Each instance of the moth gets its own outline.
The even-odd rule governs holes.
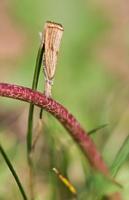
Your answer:
[[[53,83],[53,79],[54,79],[57,62],[57,59],[61,42],[62,37],[63,33],[64,30],[62,25],[54,22],[47,21],[45,24],[42,41],[43,41],[44,49],[43,61],[45,80],[45,95],[48,97],[52,96],[51,95],[51,88]]]

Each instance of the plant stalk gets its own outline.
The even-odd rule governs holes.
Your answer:
[[[24,200],[28,200],[27,196],[23,188],[22,183],[21,183],[17,174],[14,168],[13,169],[13,164],[12,166],[11,162],[5,152],[2,146],[0,144],[0,151],[6,163],[14,178],[16,182],[18,187],[19,187],[19,191],[20,191],[22,196]]]
[[[41,66],[42,60],[44,49],[44,45],[41,44],[39,49],[38,52],[36,63],[35,71],[34,73],[32,87],[33,90],[36,90],[37,88],[39,77]],[[30,103],[29,112],[28,119],[28,123],[27,138],[27,147],[28,155],[30,154],[31,150],[32,143],[32,139],[33,123],[33,118],[34,108],[34,104],[32,103]]]
[[[28,118],[28,122],[27,135],[27,156],[29,168],[29,180],[30,192],[31,200],[35,199],[34,198],[34,181],[33,168],[32,151],[31,153],[32,147],[32,142],[33,126],[33,120],[34,108],[34,104],[32,103],[30,103]],[[39,48],[37,56],[35,69],[33,77],[32,88],[34,90],[38,89],[37,88],[39,77],[41,67],[42,63],[43,54],[44,50],[44,45],[41,43]]]
[[[0,96],[8,97],[10,98],[17,99],[28,102],[34,104],[50,113],[56,118],[58,119],[58,120],[70,134],[75,141],[77,145],[79,145],[81,149],[89,161],[90,164],[92,168],[94,168],[99,171],[103,174],[107,176],[109,176],[109,171],[107,166],[103,160],[101,155],[97,149],[96,146],[92,140],[87,134],[83,128],[81,127],[79,123],[72,114],[68,112],[68,110],[54,100],[50,98],[47,98],[46,96],[39,92],[32,90],[32,89],[21,86],[14,85],[5,83],[0,83]]]

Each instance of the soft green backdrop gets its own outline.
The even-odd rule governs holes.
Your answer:
[[[16,26],[20,27],[26,36],[26,42],[24,50],[18,57],[8,60],[8,64],[6,65],[6,59],[4,62],[4,67],[5,67],[12,66],[11,70],[7,71],[7,77],[6,74],[2,77],[2,81],[9,82],[31,87],[32,80],[37,52],[40,41],[39,34],[43,29],[45,21],[48,20],[60,23],[64,26],[64,33],[60,50],[56,75],[53,88],[53,97],[60,102],[70,110],[87,130],[94,128],[102,124],[108,123],[109,127],[101,131],[93,137],[98,146],[103,152],[106,161],[110,164],[121,144],[128,132],[128,122],[129,116],[126,110],[127,100],[129,96],[125,83],[106,68],[106,64],[96,56],[97,48],[104,40],[106,33],[111,30],[113,26],[112,21],[106,14],[105,10],[99,5],[89,1],[67,0],[63,1],[38,0],[11,0],[8,4],[8,8],[10,16]],[[8,126],[1,129],[1,133],[6,133],[6,135],[1,134],[1,140],[3,145],[7,146],[7,151],[12,159],[16,161],[17,170],[23,175],[26,168],[23,163],[25,162],[25,147],[24,142],[17,145],[17,138],[8,136]],[[8,181],[8,172],[4,169],[6,166],[0,168],[1,173],[0,174],[1,178],[0,185],[4,184],[0,191],[2,199],[10,199],[15,194],[17,194],[17,188],[9,192],[10,196],[3,197],[6,193],[5,184],[14,185],[13,179],[10,178],[11,182]],[[28,105],[11,100],[3,99],[0,101],[2,106],[1,110],[12,110],[11,116],[22,105],[21,112],[23,107],[26,109],[25,122],[27,117]],[[62,141],[62,137],[67,137],[67,135],[62,127],[58,125],[55,120],[47,115],[46,117],[48,121],[50,132],[54,130],[54,134]],[[125,176],[128,177],[126,166],[125,165],[124,172],[121,170],[120,179],[123,180]],[[39,90],[43,91],[43,76],[41,73],[41,80],[39,86]],[[78,164],[80,154],[77,153],[77,163],[75,161],[75,165]],[[83,198],[87,196],[92,199],[87,191]],[[40,183],[43,180],[39,180],[39,193],[41,192]],[[127,189],[123,192],[125,196],[128,188],[126,183]],[[71,143],[70,143],[69,147],[67,143],[66,147],[70,149]],[[80,175],[82,179],[81,180],[83,183],[83,175]],[[119,91],[121,91],[122,95],[119,95]],[[36,156],[39,165],[39,161],[37,157],[42,157]],[[52,144],[51,140],[48,146]],[[53,151],[51,147],[49,151]],[[19,200],[19,197],[14,198]],[[24,123],[21,122],[22,127]],[[58,138],[56,146],[58,144]],[[91,187],[89,190],[92,191]],[[120,133],[122,132],[124,136]]]

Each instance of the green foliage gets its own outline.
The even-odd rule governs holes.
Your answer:
[[[43,25],[46,20],[50,20],[59,22],[63,24],[65,32],[63,37],[61,51],[59,55],[58,68],[53,89],[53,97],[70,109],[84,126],[88,130],[94,127],[98,127],[91,132],[94,133],[102,127],[97,124],[104,124],[107,120],[113,127],[110,129],[102,129],[100,134],[92,134],[99,148],[109,140],[115,126],[111,120],[112,115],[111,110],[113,105],[109,103],[113,93],[119,82],[114,75],[114,78],[109,71],[105,70],[105,66],[96,56],[96,46],[100,45],[105,36],[106,31],[110,30],[112,24],[105,14],[105,10],[95,7],[88,0],[87,2],[74,0],[59,1],[41,0],[12,0],[10,4],[13,17],[19,26],[23,29],[27,36],[27,49],[16,63],[19,67],[15,68],[15,63],[13,66],[15,70],[12,72],[13,76],[10,75],[9,82],[14,82],[18,84],[30,86],[33,74],[33,67],[35,63],[35,59],[39,42],[38,32],[43,30]],[[69,199],[73,200],[73,196],[69,192],[57,179],[52,170],[53,167],[58,167],[64,175],[68,177],[76,187],[78,192],[78,200],[85,200],[100,199],[105,194],[111,193],[118,189],[112,182],[104,179],[101,175],[91,171],[87,162],[74,143],[61,126],[56,123],[56,121],[45,113],[43,125],[43,129],[34,154],[34,165],[37,189],[36,192],[36,200],[46,199],[48,200]],[[114,160],[111,167],[112,174],[115,175],[120,169],[128,159],[128,146],[129,140],[127,136],[125,141]],[[16,155],[15,161],[20,166],[20,170],[28,171],[25,162],[22,156],[25,146],[20,140],[19,151]],[[18,192],[14,190],[14,186],[10,184],[10,190],[7,197],[7,190],[1,190],[0,198],[6,200],[13,196]],[[4,181],[5,189],[8,182],[6,169],[0,167],[0,177],[5,177]],[[8,135],[6,130],[0,132],[8,139],[4,141],[6,146],[13,136]],[[43,81],[39,81],[39,87],[43,92]],[[112,116],[117,124],[119,117],[115,114]],[[12,102],[10,106],[18,107],[16,102]],[[126,191],[126,199],[128,199],[129,193]],[[7,105],[7,100],[4,104],[2,100],[2,105]],[[116,139],[112,144],[117,145]],[[10,125],[5,128],[10,130]],[[127,171],[123,174],[126,178]],[[124,102],[120,100],[119,105]],[[23,121],[20,126],[24,126]],[[23,176],[27,176],[24,171]],[[35,114],[40,113],[36,110]],[[125,127],[128,128],[128,122]],[[41,72],[41,80],[43,79]],[[108,148],[110,152],[110,144]],[[31,112],[30,116],[33,117]]]
[[[12,164],[11,163],[11,162],[5,152],[2,146],[0,144],[0,152],[2,155],[6,163],[14,178],[19,188],[19,192],[20,191],[22,196],[24,200],[27,200],[28,199],[22,185],[16,172]]]
[[[113,176],[117,176],[116,175],[119,171],[120,169],[123,165],[129,158],[129,136],[127,136],[124,142],[118,152],[111,166],[111,171]]]
[[[88,130],[88,135],[89,135],[93,134],[102,129],[106,127],[108,124],[103,124],[105,125],[101,125],[96,128],[89,131]]]

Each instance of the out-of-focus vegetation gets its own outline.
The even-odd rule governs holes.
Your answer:
[[[115,3],[103,3],[100,1],[84,1],[70,0],[72,1],[24,0],[20,1],[16,0],[7,1],[1,0],[0,17],[1,24],[0,33],[0,82],[8,82],[31,87],[32,80],[37,52],[40,42],[39,32],[43,31],[43,27],[46,20],[54,21],[63,24],[64,28],[64,33],[58,60],[58,65],[53,88],[53,98],[57,100],[67,107],[77,118],[84,127],[88,131],[108,122],[109,126],[99,131],[91,136],[94,140],[101,152],[106,162],[111,166],[115,156],[123,143],[129,132],[129,127],[128,123],[129,115],[129,111],[128,100],[129,96],[128,83],[129,79],[128,60],[128,42],[126,22],[126,14],[127,9],[124,2],[120,4],[115,1],[117,6],[114,6]],[[69,178],[76,187],[78,192],[78,199],[96,199],[104,193],[108,194],[120,189],[105,181],[98,174],[94,174],[90,170],[87,162],[72,140],[60,125],[49,115],[45,113],[44,118],[43,128],[33,157],[35,165],[35,186],[36,200],[45,199],[51,200],[60,199],[73,199],[72,195],[68,190],[58,179],[51,169],[56,166],[63,174]],[[0,99],[0,141],[5,148],[8,155],[12,161],[26,190],[28,190],[28,168],[26,162],[26,146],[25,139],[27,122],[28,104],[6,99]],[[1,156],[0,158],[0,199],[20,199],[20,195],[13,179]],[[116,179],[125,187],[119,191],[125,200],[129,198],[129,185],[128,180],[129,176],[128,167],[128,159],[117,174]],[[44,91],[43,75],[41,72],[39,90]],[[38,108],[35,112],[35,124],[36,126],[39,111]],[[117,9],[124,13],[118,15]],[[109,14],[111,6],[111,14]]]

